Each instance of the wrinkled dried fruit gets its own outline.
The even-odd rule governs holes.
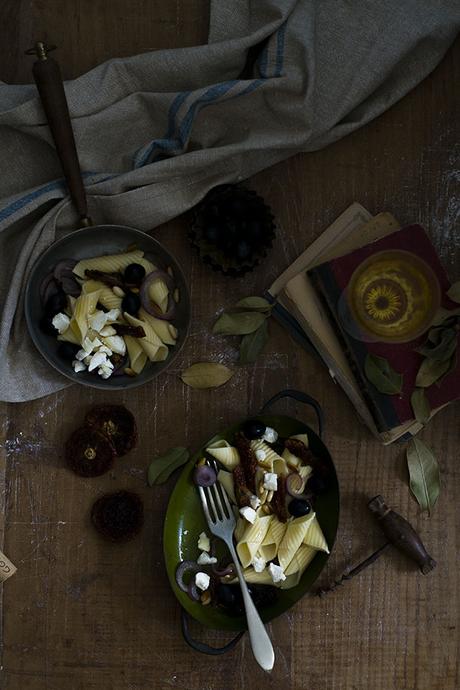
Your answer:
[[[98,499],[93,505],[91,512],[91,519],[94,526],[99,533],[106,538],[114,542],[126,541],[132,539],[135,535],[139,533],[143,525],[144,519],[143,503],[141,499],[138,495],[131,492],[124,491],[120,491],[111,494],[107,494]]]
[[[97,406],[91,409],[87,414],[84,422],[91,427],[97,429],[108,437],[114,445],[117,456],[122,456],[129,452],[137,444],[137,429],[135,419],[131,412],[121,405],[109,405],[105,406]]]
[[[116,454],[115,447],[107,436],[100,431],[86,426],[83,426],[74,431],[67,441],[65,447],[65,458],[70,468],[77,474],[84,477],[94,477],[99,476],[105,473],[112,467]]]

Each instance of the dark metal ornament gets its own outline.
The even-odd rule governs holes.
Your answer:
[[[390,545],[394,546],[417,564],[424,575],[432,571],[436,566],[436,562],[427,552],[420,537],[407,520],[387,506],[382,496],[378,495],[368,502],[368,506],[371,512],[375,515],[382,530],[387,540],[380,548],[359,564],[352,569],[347,569],[341,577],[326,588],[321,588],[316,592],[320,596],[330,593],[350,579],[375,562]]]

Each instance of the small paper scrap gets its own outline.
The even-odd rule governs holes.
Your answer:
[[[0,551],[0,583],[6,580],[14,574],[18,570],[9,559]]]

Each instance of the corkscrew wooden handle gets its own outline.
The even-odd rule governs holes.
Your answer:
[[[37,42],[34,48],[28,50],[25,54],[35,54],[38,58],[33,66],[33,74],[61,164],[67,183],[71,198],[80,217],[80,225],[87,226],[91,224],[88,214],[87,202],[68,106],[59,65],[53,58],[49,57],[49,53],[55,46],[48,46],[41,42]]]

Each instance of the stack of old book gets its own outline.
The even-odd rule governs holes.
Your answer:
[[[414,436],[423,425],[415,419],[411,398],[423,357],[417,350],[425,341],[435,313],[427,314],[430,320],[410,334],[406,314],[401,319],[402,329],[406,328],[405,336],[380,337],[377,333],[366,333],[366,325],[356,320],[350,309],[350,289],[361,266],[365,266],[376,257],[396,257],[407,256],[421,270],[424,287],[435,310],[459,308],[447,295],[450,282],[428,237],[420,225],[412,225],[401,228],[397,220],[389,213],[381,213],[374,217],[358,203],[353,203],[268,289],[267,297],[275,302],[273,313],[303,347],[321,358],[335,381],[342,387],[365,424],[385,444]],[[460,397],[460,371],[454,355],[444,376],[424,389],[430,418],[446,405]],[[384,394],[366,376],[366,360],[370,355],[388,363],[393,370],[401,373],[401,388],[396,395]],[[404,294],[393,296],[387,287],[382,287],[381,292],[387,302],[387,294],[401,310],[410,311]],[[382,310],[384,329],[391,331],[391,309]],[[378,299],[379,290],[367,294],[366,300]],[[382,268],[382,285],[389,283]],[[409,298],[417,305],[420,294]]]

